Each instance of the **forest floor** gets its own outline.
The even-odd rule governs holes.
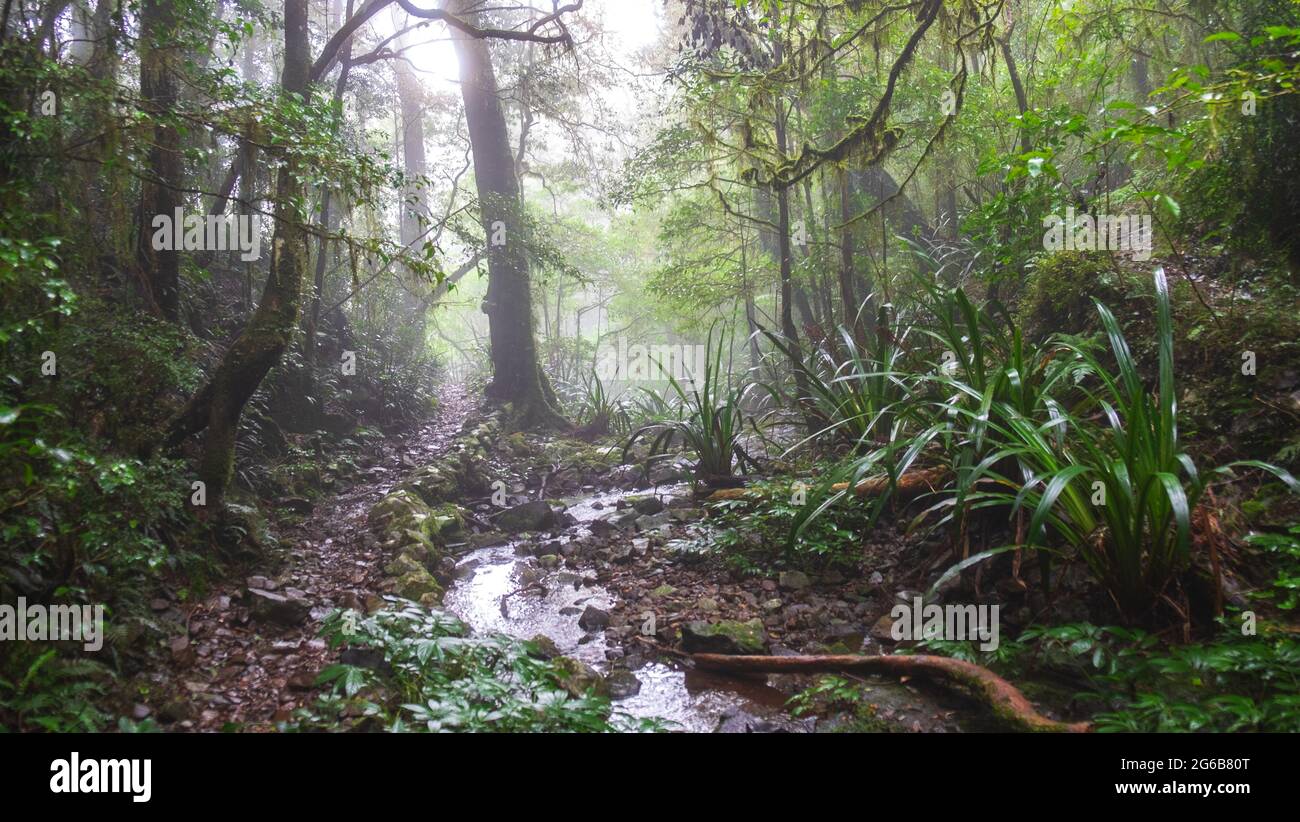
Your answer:
[[[683,661],[690,652],[759,653],[888,653],[893,643],[885,620],[898,592],[909,588],[897,534],[887,527],[865,551],[859,572],[740,572],[706,556],[719,531],[676,464],[648,474],[639,466],[619,465],[619,448],[533,434],[497,435],[479,469],[506,497],[464,490],[456,501],[466,514],[465,532],[448,549],[438,576],[447,587],[441,603],[477,633],[503,633],[523,640],[544,636],[547,646],[588,666],[605,681],[617,711],[692,731],[808,731],[838,728],[941,732],[980,728],[982,710],[967,699],[923,682],[882,678],[859,681],[868,715],[844,713],[815,704],[814,716],[793,717],[787,700],[815,681],[809,677],[781,676],[745,680],[694,672]],[[167,729],[272,731],[293,726],[298,709],[309,709],[322,690],[316,677],[341,657],[320,635],[323,620],[338,607],[370,613],[386,605],[395,585],[383,569],[395,558],[375,531],[371,508],[413,473],[449,459],[447,453],[482,416],[464,387],[449,387],[432,419],[406,436],[391,437],[366,458],[355,483],[296,515],[281,505],[273,522],[283,548],[248,576],[219,583],[195,600],[170,593],[155,600],[153,608],[172,631],[167,651],[132,682],[133,703],[121,708],[138,720],[152,717]],[[544,499],[552,515],[535,522],[504,523]],[[917,544],[905,552],[913,560],[928,547]]]
[[[372,609],[379,606],[384,553],[366,526],[367,511],[409,471],[442,453],[474,406],[466,391],[452,387],[444,391],[437,414],[409,436],[386,440],[356,484],[334,496],[322,497],[307,516],[297,517],[286,511],[274,524],[284,550],[278,565],[243,579],[220,582],[197,601],[187,604],[159,597],[153,608],[175,625],[168,658],[136,678],[142,700],[128,711],[137,720],[150,716],[184,730],[272,730],[311,699],[317,673],[337,656],[319,636],[322,621],[334,608]],[[284,601],[253,602],[249,588],[277,593]]]

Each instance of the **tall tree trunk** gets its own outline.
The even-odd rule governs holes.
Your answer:
[[[322,233],[317,248],[317,256],[311,298],[304,331],[304,357],[308,379],[314,379],[312,368],[316,365],[317,343],[317,333],[320,323],[329,245],[328,236],[336,222],[333,211],[333,188],[326,185],[321,195],[320,222]],[[341,109],[342,102],[351,67],[352,39],[342,46],[341,57],[342,65],[334,88],[333,103]],[[337,30],[345,19],[353,14],[353,1],[348,0],[345,17],[341,0],[335,0],[332,14],[334,18],[333,28]]]
[[[481,219],[488,242],[489,283],[484,308],[488,316],[493,379],[486,392],[491,400],[511,404],[519,426],[544,425],[566,430],[571,427],[554,406],[538,360],[532,308],[528,250],[523,238],[522,201],[498,86],[486,42],[453,29],[452,38],[459,59],[461,86],[472,150]],[[471,0],[448,0],[448,10],[461,17],[471,17]]]
[[[182,181],[181,142],[177,128],[161,119],[171,115],[178,101],[175,50],[176,20],[171,0],[143,0],[140,12],[140,94],[142,107],[155,120],[148,157],[148,176],[142,186],[137,255],[138,264],[151,307],[166,319],[177,323],[180,312],[179,273],[179,249],[155,250],[152,241],[155,229],[151,223],[156,216],[165,215],[171,220],[183,202],[181,194]]]
[[[862,336],[862,319],[859,312],[860,306],[854,288],[854,243],[853,226],[848,223],[853,214],[852,195],[847,170],[841,169],[838,174],[840,201],[840,219],[844,224],[841,230],[840,241],[841,262],[839,273],[839,290],[845,318],[845,327],[851,330],[855,338],[861,342]]]
[[[781,326],[789,351],[799,404],[805,407],[805,416],[809,434],[815,433],[819,428],[816,418],[806,407],[809,391],[797,331],[793,320],[792,251],[790,214],[788,188],[780,187],[775,190],[778,214],[777,224],[781,293]],[[787,156],[786,114],[783,102],[778,95],[776,102],[775,130],[778,150],[781,156]]]
[[[274,213],[275,228],[270,269],[260,302],[250,321],[222,358],[209,382],[192,398],[186,408],[173,422],[165,444],[172,445],[207,427],[199,476],[206,484],[208,505],[220,506],[233,473],[235,437],[244,406],[273,366],[279,362],[296,329],[307,259],[307,233],[297,206],[305,197],[305,187],[301,175],[301,161],[288,152],[278,172]],[[284,11],[285,42],[282,92],[308,98],[310,57],[307,18],[307,0],[286,0]]]

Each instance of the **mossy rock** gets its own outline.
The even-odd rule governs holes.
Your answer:
[[[423,570],[428,571],[417,557],[410,553],[404,551],[384,566],[384,573],[392,577],[401,577],[407,574]]]
[[[560,687],[576,699],[591,693],[607,699],[610,695],[610,688],[606,678],[588,664],[566,656],[558,656],[551,661],[553,672]]]
[[[463,508],[451,503],[445,503],[432,509],[429,522],[430,535],[436,539],[452,537],[463,533],[465,521]]]
[[[767,636],[761,619],[755,618],[744,622],[733,620],[722,620],[717,622],[691,621],[682,626],[682,648],[689,653],[762,654],[766,651]]]
[[[665,505],[661,498],[651,494],[625,497],[625,501],[630,504],[632,508],[642,515],[652,515],[660,513],[665,509]]]
[[[415,492],[406,488],[400,488],[387,495],[371,508],[368,515],[368,521],[373,529],[391,532],[400,532],[408,530],[427,531],[425,523],[431,513],[429,508]]]
[[[400,597],[423,603],[428,599],[440,602],[443,591],[442,587],[432,575],[424,568],[417,566],[414,570],[408,570],[396,579],[393,586],[394,593]]]
[[[530,455],[532,451],[529,444],[522,433],[516,432],[505,437],[502,442],[502,447],[509,453],[514,456],[523,457]]]
[[[458,467],[447,465],[440,461],[425,466],[412,474],[401,484],[403,489],[413,491],[426,505],[436,505],[457,498],[460,486]]]
[[[309,495],[321,486],[321,475],[320,468],[315,462],[301,461],[287,461],[274,466],[270,472],[270,481],[285,494]]]
[[[573,439],[559,437],[540,441],[538,461],[548,465],[558,465],[590,472],[601,472],[609,469],[618,464],[621,458],[621,449],[596,445]]]
[[[418,539],[409,540],[399,548],[399,557],[404,556],[409,557],[423,567],[432,572],[444,555],[442,550],[422,534],[418,534]],[[413,531],[407,533],[414,535]]]

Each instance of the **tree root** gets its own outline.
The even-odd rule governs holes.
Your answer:
[[[901,655],[875,656],[841,655],[785,656],[694,654],[692,658],[699,669],[735,673],[844,673],[931,677],[964,686],[1006,723],[1022,731],[1037,732],[1088,732],[1092,725],[1086,722],[1066,723],[1043,717],[1018,689],[986,668],[953,658],[928,655],[905,656]]]
[[[895,493],[900,499],[906,500],[932,490],[944,482],[949,475],[949,470],[944,466],[907,472],[896,482]],[[886,475],[861,480],[853,490],[856,497],[874,497],[885,493],[890,487],[889,479]],[[746,498],[756,496],[756,490],[749,488],[726,488],[715,491],[704,501],[715,501]],[[835,492],[846,491],[850,483],[842,482],[831,485],[831,490]]]

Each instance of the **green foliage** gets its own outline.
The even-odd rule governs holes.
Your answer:
[[[901,408],[912,398],[914,387],[908,379],[903,364],[914,322],[905,311],[891,312],[881,307],[873,331],[859,335],[841,326],[838,330],[838,345],[818,346],[802,360],[809,402],[817,417],[827,424],[796,447],[812,439],[842,441],[854,448],[890,439]],[[766,332],[767,336],[788,359],[793,359],[794,347],[777,335]]]
[[[1159,351],[1158,391],[1153,394],[1145,388],[1125,337],[1109,308],[1096,304],[1110,343],[1117,370],[1113,375],[1091,352],[1069,341],[1064,346],[1083,361],[1088,375],[1100,382],[1099,390],[1080,385],[1085,401],[1071,413],[1063,411],[1042,422],[1024,414],[1008,418],[1003,432],[1008,445],[1002,455],[1014,458],[1022,474],[1015,493],[996,491],[975,495],[975,500],[1011,502],[1013,511],[1031,511],[1026,544],[1042,546],[1048,525],[1079,551],[1091,570],[1113,597],[1121,612],[1130,619],[1144,613],[1164,594],[1174,575],[1191,564],[1192,515],[1211,475],[1229,474],[1235,464],[1270,471],[1295,488],[1295,481],[1277,467],[1249,460],[1201,473],[1180,444],[1174,378],[1173,332],[1168,290],[1162,269],[1155,273]],[[1100,410],[1107,424],[1104,429],[1090,424],[1084,414]]]
[[[1079,334],[1097,329],[1097,317],[1093,300],[1115,305],[1130,298],[1134,289],[1126,271],[1114,265],[1104,256],[1079,252],[1059,252],[1040,256],[1035,261],[1020,298],[1017,319],[1026,333],[1041,337],[1059,333]]]
[[[142,611],[143,600],[162,573],[168,570],[201,569],[187,552],[174,552],[168,547],[192,528],[183,506],[190,489],[182,463],[167,460],[141,461],[101,456],[76,446],[50,447],[38,436],[9,438],[0,456],[11,480],[0,486],[0,532],[7,550],[0,557],[0,589],[47,597],[120,604],[124,611]]]
[[[321,671],[317,683],[330,685],[331,691],[311,710],[298,711],[296,727],[304,729],[375,725],[389,731],[466,732],[600,732],[620,730],[647,730],[653,728],[611,711],[608,700],[590,693],[574,697],[562,687],[566,669],[543,658],[532,644],[502,636],[471,637],[463,624],[451,616],[399,600],[397,606],[366,616],[339,610],[327,617],[321,632],[333,648],[348,647],[377,653],[375,667],[360,667],[339,662]]]
[[[573,418],[585,426],[598,426],[603,421],[613,433],[623,435],[630,434],[631,419],[627,403],[622,393],[611,396],[600,378],[594,374],[583,374],[580,386],[558,382],[555,389],[572,413]]]
[[[72,732],[97,732],[105,729],[110,719],[100,707],[113,679],[112,671],[89,659],[70,659],[60,655],[57,648],[36,648],[25,642],[6,642],[0,657],[0,732],[40,731],[61,733]]]
[[[867,518],[861,511],[852,508],[836,510],[833,515],[819,517],[801,532],[797,542],[786,539],[805,506],[801,497],[809,493],[803,483],[773,482],[752,485],[750,498],[718,501],[709,505],[715,515],[706,538],[714,552],[719,553],[728,567],[745,574],[763,574],[778,566],[821,571],[834,566],[853,570],[861,558],[861,537]],[[689,546],[679,545],[678,550],[689,550]]]
[[[1275,575],[1267,590],[1255,592],[1255,596],[1272,601],[1275,606],[1283,610],[1293,610],[1300,604],[1300,525],[1292,525],[1286,533],[1255,533],[1247,535],[1244,540],[1247,544],[1271,555],[1276,565]]]
[[[1102,732],[1239,731],[1295,732],[1300,729],[1300,642],[1287,632],[1246,636],[1229,624],[1215,641],[1165,647],[1151,635],[1138,630],[1082,624],[1030,629],[1019,638],[1025,643],[1036,642],[1036,664],[1071,668],[1094,688],[1079,698],[1111,708],[1097,713],[1093,720]]]
[[[1173,324],[1168,287],[1161,269],[1155,272],[1158,391],[1148,392],[1131,349],[1112,312],[1099,302],[1094,303],[1115,360],[1112,371],[1087,344],[1061,334],[1038,346],[1027,345],[1015,320],[974,306],[961,289],[928,288],[922,334],[935,340],[943,352],[942,362],[918,363],[914,356],[895,369],[929,368],[929,373],[899,378],[920,380],[936,389],[930,402],[908,401],[889,441],[843,463],[811,494],[818,503],[796,516],[790,539],[795,543],[808,526],[868,475],[884,473],[894,482],[936,447],[955,477],[944,498],[916,519],[942,512],[937,524],[964,519],[969,510],[1004,508],[1013,516],[1025,513],[1024,545],[1049,548],[1053,537],[1079,553],[1127,619],[1140,619],[1165,592],[1175,576],[1191,564],[1193,513],[1211,477],[1230,476],[1234,466],[1269,471],[1294,489],[1296,483],[1285,471],[1259,461],[1240,461],[1202,473],[1180,444],[1174,375]],[[874,522],[889,496],[887,491],[869,505],[869,522]],[[1050,562],[1042,552],[1040,562],[1045,585]],[[1004,549],[991,549],[964,564],[994,556]],[[830,483],[845,480],[847,490],[831,493]]]
[[[870,691],[865,683],[836,676],[822,676],[815,683],[792,697],[787,704],[795,717],[833,714],[841,720],[835,732],[852,733],[885,732],[892,730],[892,726],[877,717],[875,707],[870,701]]]
[[[640,427],[630,435],[624,447],[623,458],[627,459],[628,450],[642,437],[650,439],[650,456],[669,454],[674,442],[680,442],[697,455],[696,475],[705,482],[729,479],[736,465],[743,468],[754,461],[743,448],[742,438],[746,421],[757,431],[757,423],[746,413],[745,404],[751,385],[732,385],[721,363],[724,335],[720,334],[716,344],[710,332],[706,353],[704,374],[693,376],[688,389],[672,376],[668,377],[670,387],[682,409],[680,417],[659,420]],[[665,374],[669,370],[658,364]]]

